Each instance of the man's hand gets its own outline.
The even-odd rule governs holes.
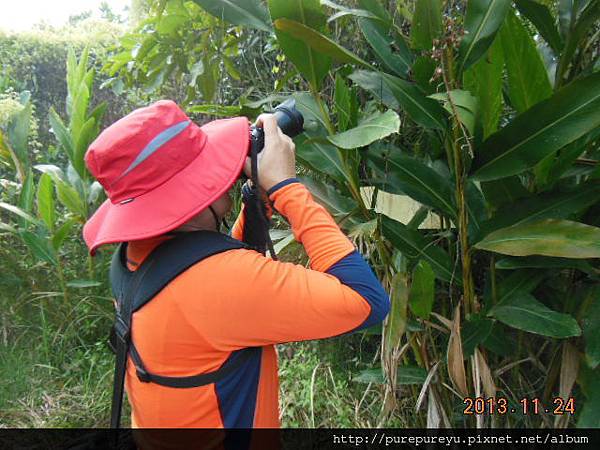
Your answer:
[[[256,125],[263,128],[265,136],[265,143],[263,151],[259,153],[258,158],[259,180],[260,187],[266,191],[278,183],[287,179],[296,177],[295,150],[295,146],[291,138],[286,135],[279,129],[274,115],[270,114],[261,114],[257,120]],[[251,175],[251,168],[250,159],[248,156],[244,168],[244,172],[250,179]]]

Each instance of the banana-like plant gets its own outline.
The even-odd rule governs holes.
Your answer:
[[[600,133],[600,83],[597,22],[600,17],[600,1],[558,2],[557,11],[533,0],[468,0],[465,17],[455,3],[430,0],[403,3],[402,8],[384,0],[359,0],[360,8],[351,8],[326,0],[268,0],[268,11],[279,47],[308,83],[309,92],[295,96],[308,122],[306,135],[297,142],[298,155],[304,164],[326,177],[327,183],[310,181],[314,193],[355,237],[369,229],[371,258],[381,277],[392,285],[393,306],[383,333],[383,374],[393,396],[407,364],[416,364],[427,373],[416,408],[428,397],[426,426],[449,425],[450,411],[467,396],[494,396],[499,389],[498,365],[508,356],[532,355],[548,366],[542,400],[551,406],[553,395],[576,396],[582,406],[576,420],[579,426],[598,426],[600,398],[600,340],[600,292],[598,288],[600,247],[600,172],[598,144]],[[267,9],[257,0],[241,1],[197,0],[206,11],[235,25],[268,28]],[[408,196],[423,206],[409,223],[402,223],[377,213],[378,191]],[[364,45],[355,44],[361,53],[343,47],[330,36],[332,23],[337,29],[360,29]],[[434,342],[447,346],[446,358],[427,342],[437,329],[443,331]],[[419,229],[429,212],[438,217],[438,229]],[[445,365],[451,385],[439,382],[439,364]],[[394,403],[385,401],[382,425]],[[474,423],[479,426],[492,419],[479,417]],[[533,28],[540,37],[537,43],[530,32]],[[521,345],[509,349],[515,337]],[[566,427],[569,417],[555,424]],[[360,102],[367,94],[373,101]]]

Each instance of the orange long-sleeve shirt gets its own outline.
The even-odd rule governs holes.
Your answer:
[[[132,338],[149,372],[175,377],[214,371],[246,347],[261,346],[261,352],[225,380],[209,385],[184,389],[171,388],[152,383],[144,383],[137,378],[133,364],[129,361],[126,379],[126,389],[132,409],[133,427],[279,427],[277,358],[274,344],[331,337],[383,320],[389,308],[389,299],[366,264],[326,210],[314,201],[309,191],[301,183],[293,182],[276,190],[269,196],[276,210],[289,221],[296,240],[302,243],[310,259],[310,269],[290,263],[275,261],[253,250],[238,249],[216,254],[197,263],[174,279],[151,301],[133,315]],[[129,242],[127,257],[133,266],[139,265],[150,252],[166,238]],[[240,239],[243,235],[244,217],[242,212],[232,232],[233,237]]]

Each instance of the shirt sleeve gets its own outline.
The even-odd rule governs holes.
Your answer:
[[[243,249],[229,251],[206,260],[194,266],[171,283],[168,289],[178,289],[191,295],[175,296],[186,303],[185,308],[192,311],[188,316],[192,325],[219,350],[231,351],[239,348],[331,337],[381,322],[389,310],[389,298],[366,262],[323,207],[314,201],[310,193],[302,184],[294,182],[279,189],[270,196],[275,209],[287,218],[297,241],[302,243],[310,259],[310,268],[272,260],[255,251]],[[204,301],[197,301],[191,294],[201,279],[203,292],[208,298]]]

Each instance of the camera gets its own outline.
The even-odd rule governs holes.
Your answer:
[[[294,99],[290,98],[276,107],[273,112],[279,127],[283,133],[292,138],[298,135],[304,131],[304,117],[296,107]],[[252,125],[250,128],[250,155],[260,153],[264,147],[264,132],[262,128]]]

